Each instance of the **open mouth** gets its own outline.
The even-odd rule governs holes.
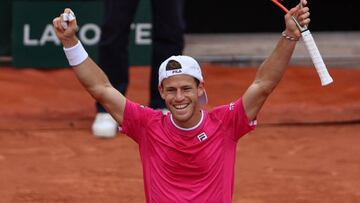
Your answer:
[[[189,106],[189,104],[176,104],[178,105],[173,105],[174,108],[178,110],[182,110]]]

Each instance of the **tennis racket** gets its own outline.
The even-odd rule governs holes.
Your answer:
[[[305,26],[301,26],[299,22],[294,18],[296,17],[292,17],[292,18],[296,24],[301,33],[302,37],[302,38],[309,53],[313,63],[319,76],[321,83],[322,86],[325,86],[333,82],[333,80],[328,71],[322,57],[314,40],[311,34],[309,29]],[[274,3],[279,7],[285,12],[288,14],[289,10],[279,2],[279,0],[270,0]],[[303,5],[301,0],[300,1],[300,6],[302,7]]]

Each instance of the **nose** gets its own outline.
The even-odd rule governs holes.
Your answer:
[[[184,99],[184,95],[181,89],[179,89],[176,91],[175,100],[178,101],[182,101]]]

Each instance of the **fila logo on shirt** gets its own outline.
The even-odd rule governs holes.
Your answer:
[[[202,142],[208,138],[208,137],[204,131],[203,133],[202,133],[198,135],[197,134],[197,138],[198,138],[200,142]]]
[[[229,108],[230,111],[234,110],[235,106],[235,104],[234,103],[230,103]]]

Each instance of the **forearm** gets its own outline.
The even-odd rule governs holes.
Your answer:
[[[70,64],[73,68],[76,75],[79,80],[86,89],[95,99],[99,99],[101,90],[102,88],[111,86],[106,76],[103,72],[97,65],[88,55],[77,38],[75,36],[66,40],[62,40],[62,45],[63,43],[65,53],[68,59]]]
[[[94,99],[101,103],[104,108],[121,124],[123,119],[123,114],[125,106],[125,97],[113,87],[105,74],[97,65],[91,58],[87,57],[82,63],[73,67],[75,73],[78,79],[81,83]]]
[[[87,58],[77,65],[73,66],[73,69],[78,79],[81,83],[94,99],[98,101],[113,117],[116,120],[120,123],[122,123],[124,110],[125,106],[125,97],[113,87],[105,74],[91,58],[87,56]]]
[[[258,113],[268,97],[280,81],[284,74],[296,44],[296,42],[283,38],[281,38],[276,46],[276,47],[269,57],[262,64],[257,72],[256,77],[254,81],[247,90],[243,96],[243,102],[245,110],[247,115],[250,120],[255,119]]]
[[[112,86],[104,72],[99,67],[94,61],[89,58],[87,53],[79,41],[76,36],[77,24],[74,13],[67,7],[61,15],[53,19],[53,23],[57,37],[60,39],[64,47],[65,54],[78,79],[85,88],[91,95],[95,99],[102,104],[105,109],[120,123],[122,122],[126,100],[124,96]]]
[[[88,57],[85,61],[78,65],[73,67],[75,73],[78,79],[88,92],[97,100],[99,100],[101,96],[101,92],[103,92],[103,89],[106,88],[111,87],[111,85],[107,77],[104,73],[96,64],[92,59]]]
[[[263,105],[270,94],[278,84],[283,76],[285,72],[294,50],[296,45],[296,40],[300,38],[301,34],[294,20],[295,17],[299,21],[301,26],[306,26],[310,23],[309,14],[309,8],[307,7],[301,8],[300,6],[296,6],[290,10],[284,17],[286,27],[282,37],[278,42],[274,50],[266,60],[261,65],[258,70],[254,81],[246,91],[243,96],[243,103],[245,111],[249,119],[254,119],[257,115]],[[303,0],[301,4],[306,5],[306,0]]]

